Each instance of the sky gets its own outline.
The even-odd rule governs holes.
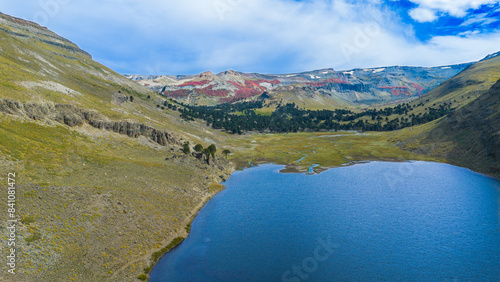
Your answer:
[[[358,1],[344,0],[129,0],[0,0],[0,12],[36,22],[67,38],[92,55],[95,60],[122,74],[166,75],[193,74],[209,71],[216,73],[227,70],[250,72],[284,74],[326,68],[341,70],[399,65],[422,66],[439,66],[480,60],[489,54],[500,51],[500,0],[364,0]]]

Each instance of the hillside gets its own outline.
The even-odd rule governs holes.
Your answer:
[[[426,107],[438,103],[453,103],[458,109],[452,113],[440,119],[413,129],[405,129],[397,133],[395,138],[404,149],[427,155],[444,158],[452,163],[495,176],[500,177],[500,103],[500,55],[496,53],[489,56],[468,68],[456,76],[432,90],[421,98],[412,102],[416,104],[421,103]]]
[[[169,244],[173,238],[186,235],[185,227],[203,203],[224,187],[218,185],[234,170],[218,152],[215,162],[212,158],[209,164],[193,155],[182,153],[184,142],[201,143],[204,147],[214,143],[220,153],[226,135],[208,130],[202,123],[181,121],[177,111],[163,107],[168,101],[150,90],[137,84],[92,60],[90,55],[71,42],[32,22],[0,14],[0,155],[0,180],[4,188],[10,182],[17,189],[14,218],[18,219],[16,230],[16,276],[7,276],[7,249],[2,248],[0,280],[15,281],[102,281],[108,279],[119,281],[134,281],[151,264],[152,253]],[[7,214],[3,214],[0,234],[2,247],[8,243]],[[15,174],[14,182],[8,179],[9,172]]]
[[[216,75],[210,72],[189,76],[151,76],[129,75],[127,77],[165,96],[193,105],[213,105],[221,103],[239,101],[259,96],[266,91],[270,103],[279,104],[293,103],[309,109],[338,108],[348,106],[364,106],[373,104],[388,103],[420,96],[470,65],[469,63],[449,66],[433,67],[414,67],[396,66],[371,69],[357,69],[345,71],[336,71],[332,69],[324,69],[301,73],[276,75],[252,73],[244,73],[233,71],[222,72]]]
[[[477,63],[431,68],[395,67],[346,71],[321,70],[297,74],[281,75],[246,74],[230,71],[215,75],[209,72],[194,76],[123,76],[92,60],[92,56],[73,43],[34,23],[0,14],[0,168],[0,186],[7,187],[11,182],[16,190],[16,276],[6,276],[8,251],[2,247],[1,281],[134,281],[149,268],[175,238],[188,236],[187,225],[204,203],[223,188],[221,184],[233,171],[233,165],[241,168],[253,163],[275,162],[287,165],[288,172],[305,172],[315,163],[315,172],[343,164],[366,160],[420,160],[448,161],[480,171],[499,176],[499,133],[498,100],[500,88],[500,56],[492,55]],[[150,89],[191,104],[216,104],[226,101],[263,99],[277,105],[292,102],[301,108],[352,107],[352,116],[370,112],[364,106],[371,103],[388,103],[408,98],[398,112],[361,115],[353,120],[342,120],[347,114],[339,114],[338,122],[344,125],[365,123],[386,125],[397,120],[393,129],[406,128],[389,132],[327,132],[319,127],[318,133],[305,132],[276,134],[249,132],[240,136],[209,128],[205,120],[180,118],[188,109]],[[195,144],[216,145],[217,153],[208,163],[202,155],[182,152],[187,141],[191,152]],[[425,114],[435,108],[451,106],[455,110],[428,123],[417,126],[416,120],[427,122]],[[0,245],[7,246],[11,234],[7,228],[7,214],[4,214],[0,231]],[[267,109],[257,109],[257,118],[264,118]],[[228,148],[234,153],[226,158],[220,153]],[[244,111],[238,110],[231,114],[245,117]]]

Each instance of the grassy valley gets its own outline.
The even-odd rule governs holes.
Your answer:
[[[323,100],[316,91],[307,99],[301,99],[296,89],[278,93],[270,91],[265,97],[256,97],[231,105],[237,109],[214,108],[227,116],[219,120],[195,115],[192,106],[168,99],[92,60],[91,56],[66,39],[34,23],[0,14],[0,186],[8,186],[8,173],[15,173],[17,234],[17,276],[8,277],[9,281],[137,281],[138,277],[145,279],[157,259],[166,251],[188,235],[190,222],[204,203],[224,188],[221,184],[236,169],[269,162],[286,165],[284,172],[306,172],[315,164],[313,171],[318,173],[331,167],[372,160],[396,161],[419,160],[450,162],[499,177],[499,104],[500,56],[478,62],[423,96],[392,105],[356,105],[344,99]],[[299,112],[301,122],[316,114],[307,110],[346,110],[339,119],[331,118],[314,118],[315,124],[304,122],[294,130],[273,130],[269,127],[258,129],[249,127],[234,131],[213,125],[224,120],[238,119],[241,126],[246,116],[272,118],[274,113],[293,101],[295,106],[287,110]],[[214,143],[217,151],[208,163],[205,156],[193,152],[196,143],[205,148]],[[3,219],[0,244],[7,246],[9,234]],[[426,120],[420,118],[445,105],[447,111]],[[370,130],[355,125],[379,122],[381,130]],[[7,273],[7,249],[2,249],[2,273]],[[237,107],[260,100],[265,106],[247,109]],[[286,112],[278,117],[285,123],[295,116]],[[338,122],[340,128],[324,126],[328,122]],[[393,111],[404,105],[408,111]],[[224,149],[232,151],[227,157],[222,153]],[[222,75],[233,76],[238,74],[231,72]]]

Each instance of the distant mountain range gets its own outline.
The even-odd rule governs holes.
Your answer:
[[[230,70],[216,74],[205,72],[198,75],[162,76],[127,75],[125,76],[165,96],[193,105],[212,105],[227,102],[234,102],[259,96],[266,92],[266,97],[283,102],[294,102],[305,107],[314,108],[325,106],[337,106],[363,104],[376,104],[420,96],[457,74],[473,63],[460,64],[436,67],[419,67],[397,66],[336,71],[332,69],[324,69],[300,73],[288,74],[275,74],[243,73]]]
[[[409,159],[406,150],[500,177],[500,53],[493,54],[476,63],[429,68],[409,67],[393,67],[339,71],[327,69],[295,74],[276,75],[250,74],[228,71],[216,75],[209,72],[188,76],[124,76],[92,60],[91,56],[70,41],[35,23],[0,13],[0,168],[5,178],[9,172],[16,173],[16,188],[20,209],[16,209],[16,256],[21,258],[11,281],[135,281],[146,278],[157,258],[180,236],[186,237],[193,217],[206,201],[224,188],[220,183],[229,177],[237,165],[256,161],[286,164],[297,163],[298,155],[335,153],[320,158],[346,163],[361,160],[399,160]],[[386,123],[411,120],[443,105],[453,108],[452,112],[426,123],[388,132],[365,132],[358,134],[339,134],[324,147],[306,140],[328,133],[264,134],[233,135],[207,126],[205,119],[188,120],[182,117],[188,107],[169,101],[166,96],[194,104],[213,104],[251,99],[265,99],[269,104],[295,102],[298,106],[313,108],[364,105],[415,98],[405,105],[413,109],[395,116],[381,116],[379,121],[363,115],[364,121]],[[218,150],[209,163],[189,151],[198,144],[207,147],[215,144]],[[0,228],[0,244],[6,244],[11,233],[7,228]],[[251,113],[270,115],[278,108],[273,105]],[[4,255],[0,270],[6,274],[10,268]],[[297,145],[298,139],[309,144],[304,147]],[[352,107],[354,113],[364,113],[362,109]],[[224,149],[230,149],[231,154],[223,156]],[[144,85],[164,95],[157,95]]]

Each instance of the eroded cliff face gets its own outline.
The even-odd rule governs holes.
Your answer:
[[[72,105],[48,103],[24,103],[11,100],[0,99],[0,111],[14,115],[24,116],[34,120],[42,120],[46,119],[55,121],[72,127],[76,126],[80,126],[86,123],[96,128],[111,131],[129,136],[129,137],[136,138],[140,136],[144,136],[163,146],[171,145],[172,146],[181,145],[180,138],[175,136],[173,133],[155,129],[153,127],[143,124],[126,121],[112,121],[95,111],[84,110]]]

